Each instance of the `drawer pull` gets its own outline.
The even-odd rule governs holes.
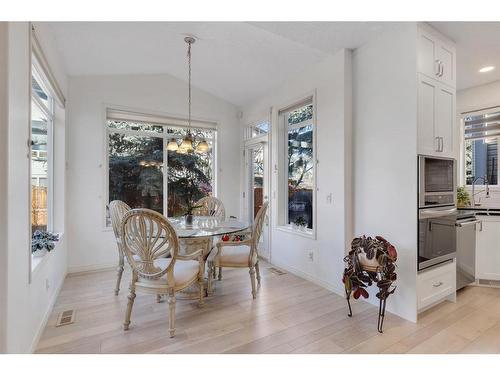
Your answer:
[[[443,282],[440,281],[440,282],[433,284],[433,287],[439,287],[443,285]]]

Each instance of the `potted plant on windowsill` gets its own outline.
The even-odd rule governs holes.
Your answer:
[[[32,235],[31,248],[33,256],[42,256],[49,252],[53,250],[55,246],[55,242],[59,241],[59,234],[55,234],[47,231],[36,230]]]
[[[307,226],[307,222],[302,216],[298,216],[293,222],[293,227],[299,230],[304,231],[306,231],[305,230]]]

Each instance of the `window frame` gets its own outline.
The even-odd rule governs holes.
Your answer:
[[[116,133],[133,136],[139,136],[163,138],[163,208],[164,216],[167,217],[168,213],[168,152],[166,149],[167,141],[172,138],[181,139],[180,135],[169,134],[165,129],[170,128],[179,128],[186,129],[187,125],[182,125],[177,122],[184,121],[187,123],[187,119],[180,116],[161,113],[149,110],[142,110],[127,108],[121,106],[111,105],[103,105],[103,112],[104,134],[104,164],[103,168],[104,176],[104,192],[103,216],[102,231],[111,231],[112,227],[108,222],[108,213],[106,208],[109,203],[109,134]],[[113,129],[108,126],[108,122],[109,118],[108,111],[118,111],[136,116],[141,113],[144,117],[144,120],[132,119],[128,121],[133,122],[143,122],[162,126],[165,130],[161,133],[154,132],[124,129]],[[191,129],[204,129],[212,131],[214,135],[211,139],[207,139],[208,143],[212,142],[212,165],[213,197],[219,197],[218,172],[218,162],[219,158],[218,141],[219,124],[214,121],[195,119],[196,123],[191,125]],[[147,120],[147,116],[160,118],[163,120],[152,122]],[[177,124],[172,125],[168,123],[170,119]]]
[[[31,66],[31,74],[30,79],[34,78],[48,96],[48,107],[43,102],[33,90],[31,83],[30,88],[30,106],[29,104],[30,113],[29,152],[30,158],[29,168],[30,182],[29,196],[30,194],[30,233],[33,234],[32,227],[32,204],[33,200],[32,189],[32,158],[33,154],[32,141],[32,117],[33,105],[36,105],[39,110],[47,117],[47,231],[54,232],[54,133],[55,111],[55,98],[50,87],[48,78],[44,76],[43,72],[39,68],[33,55]]]
[[[283,176],[278,178],[279,187],[278,191],[281,196],[278,201],[279,207],[278,214],[277,229],[286,232],[291,233],[315,240],[317,236],[317,228],[318,224],[317,217],[317,189],[318,176],[317,141],[317,134],[318,130],[317,121],[317,103],[316,90],[308,95],[304,95],[298,100],[290,102],[286,105],[281,106],[277,112],[278,122],[279,140],[278,159],[279,170]],[[293,225],[288,223],[288,167],[287,163],[288,155],[288,131],[291,129],[297,129],[304,126],[308,121],[311,121],[313,130],[312,141],[313,178],[312,199],[312,216],[313,222],[312,229],[298,230]],[[313,106],[312,119],[288,126],[286,114],[293,110],[310,104]]]
[[[466,157],[466,141],[472,140],[489,139],[496,139],[498,147],[497,152],[497,159],[500,159],[500,135],[470,139],[465,139],[465,118],[472,115],[478,115],[487,113],[492,112],[499,112],[500,107],[492,107],[485,109],[477,110],[461,113],[460,118],[461,128],[461,132],[460,163],[461,164],[460,171],[461,175],[460,177],[461,185],[467,188],[471,189],[472,185],[467,183],[466,172],[465,167],[466,169],[465,155]],[[495,191],[500,191],[500,163],[497,163],[497,184],[493,185],[489,184],[489,188]],[[475,184],[476,187],[485,187],[484,183],[480,184]]]

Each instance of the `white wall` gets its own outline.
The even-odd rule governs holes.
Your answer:
[[[388,33],[356,50],[353,55],[353,115],[354,131],[353,135],[354,153],[354,227],[355,235],[381,235],[394,244],[398,251],[397,271],[398,277],[396,293],[388,299],[388,310],[411,321],[416,321],[417,211],[417,144],[416,27],[414,23],[404,24],[399,30]],[[375,293],[371,293],[371,302],[378,303],[374,297]]]
[[[491,83],[457,91],[457,103],[456,107],[459,114],[463,112],[474,111],[490,107],[496,107],[500,106],[500,81],[496,81]]]
[[[187,110],[187,86],[186,82],[167,75],[116,75],[114,76],[86,76],[70,78],[68,103],[68,151],[68,229],[71,246],[69,256],[69,273],[113,266],[117,265],[117,253],[115,241],[112,231],[104,229],[105,185],[105,105],[118,105],[153,113],[157,112],[185,117]],[[203,91],[194,88],[192,102],[193,117],[218,122],[219,169],[218,174],[219,196],[224,202],[227,215],[239,215],[238,186],[240,154],[239,149],[239,131],[236,107]]]
[[[55,250],[46,256],[31,275],[30,260],[30,212],[29,189],[30,183],[28,149],[27,142],[30,130],[30,89],[31,84],[30,69],[30,23],[21,22],[8,25],[8,164],[8,251],[7,276],[8,288],[7,292],[6,351],[12,353],[25,353],[33,350],[50,312],[66,273],[66,240],[64,236]],[[64,158],[65,151],[64,142],[64,118],[60,112],[56,121],[55,150],[59,159],[55,167],[55,231],[64,231],[65,189]],[[66,86],[65,75],[58,60],[50,35],[41,26],[39,36],[40,42],[54,73],[64,90]]]
[[[351,129],[350,117],[351,107],[351,51],[343,50],[336,54],[309,68],[254,102],[243,108],[243,118],[241,122],[243,126],[255,118],[257,113],[264,113],[273,106],[272,125],[272,137],[271,170],[278,161],[278,110],[308,96],[314,91],[316,92],[316,120],[315,129],[317,140],[317,158],[319,162],[317,168],[317,213],[315,223],[317,230],[316,240],[277,229],[278,215],[277,211],[280,188],[277,175],[273,173],[271,184],[272,247],[271,258],[272,263],[319,284],[342,295],[343,289],[341,281],[346,244],[351,237],[352,231],[350,205],[351,172],[349,168],[351,157],[350,133]],[[308,252],[314,250],[314,261],[308,261]],[[327,196],[332,192],[333,204],[327,204]]]
[[[6,22],[0,22],[0,259],[7,259],[7,197],[7,178],[8,174],[7,153],[8,148],[7,135],[8,122],[7,101],[7,66],[8,44],[8,26]],[[0,262],[0,353],[5,352],[6,324],[6,306],[7,294],[6,261]]]

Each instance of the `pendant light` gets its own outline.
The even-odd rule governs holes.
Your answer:
[[[195,152],[200,153],[207,153],[210,148],[208,144],[204,138],[198,144],[195,150],[194,145],[194,138],[191,132],[191,48],[192,44],[196,42],[195,38],[189,36],[184,38],[184,40],[188,45],[188,50],[187,54],[188,58],[188,121],[187,132],[179,145],[175,138],[171,138],[166,146],[166,150],[176,152],[182,154],[187,154]]]
[[[168,143],[166,149],[169,151],[178,151],[178,147],[179,149],[177,142],[175,138],[171,138]]]
[[[184,38],[184,40],[188,45],[188,50],[187,54],[188,60],[188,122],[187,133],[178,148],[177,152],[182,154],[191,153],[194,151],[193,142],[193,138],[190,131],[191,125],[191,47],[194,42],[195,44],[195,39],[189,36]]]

